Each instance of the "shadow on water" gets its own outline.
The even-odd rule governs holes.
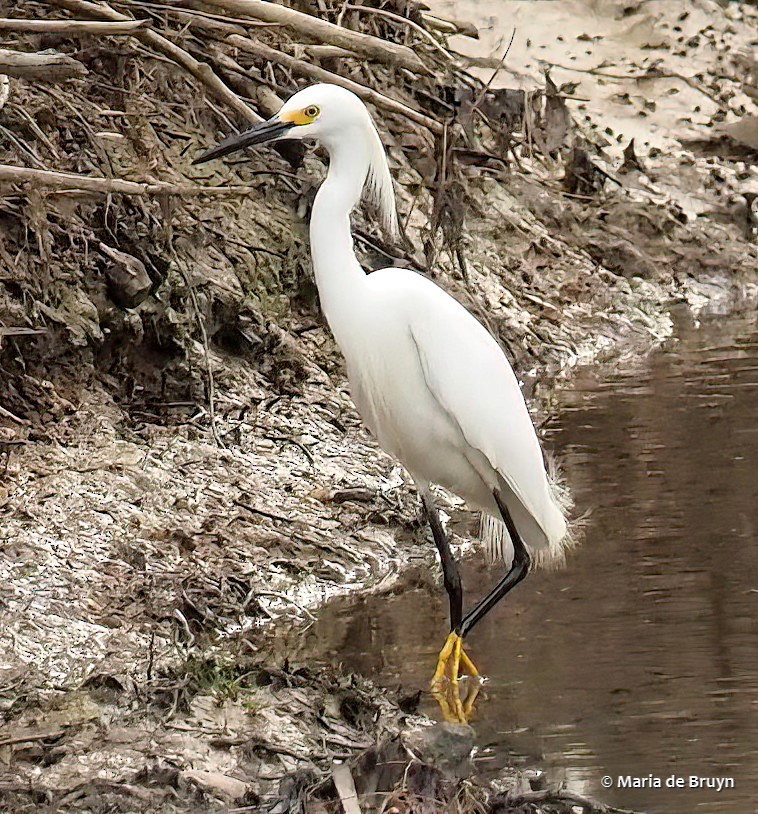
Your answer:
[[[479,773],[492,778],[509,766],[542,767],[553,780],[565,777],[571,788],[617,805],[657,812],[754,812],[758,793],[758,548],[758,319],[752,314],[707,319],[699,329],[682,325],[677,340],[624,371],[583,370],[561,397],[561,410],[547,428],[547,444],[560,455],[580,513],[592,509],[583,545],[571,554],[565,571],[534,573],[473,632],[468,643],[474,660],[489,677],[473,721],[481,747]],[[446,630],[446,603],[442,587],[423,579],[394,594],[328,604],[301,644],[305,651],[409,693],[426,686]],[[734,778],[734,789],[666,789],[664,780],[671,775]],[[600,788],[602,776],[660,777],[664,788],[639,789]],[[465,565],[464,583],[473,598],[495,578],[475,557]],[[435,718],[438,710],[426,695],[421,707]]]

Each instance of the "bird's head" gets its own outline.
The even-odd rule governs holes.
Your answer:
[[[344,140],[348,132],[358,126],[374,129],[370,116],[364,104],[357,96],[347,89],[332,84],[315,84],[294,94],[273,117],[254,126],[248,130],[228,137],[212,148],[194,159],[193,164],[198,164],[219,158],[247,147],[283,139],[314,139],[320,141],[328,149],[339,140]]]
[[[251,146],[283,139],[314,139],[322,143],[333,157],[337,150],[348,151],[354,156],[361,155],[367,196],[375,203],[385,227],[392,236],[397,233],[397,217],[393,187],[384,147],[368,110],[359,97],[345,88],[330,84],[315,84],[295,93],[273,117],[254,126],[246,131],[229,137],[194,159],[193,164],[204,163]]]

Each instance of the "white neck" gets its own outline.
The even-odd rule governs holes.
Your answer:
[[[322,309],[339,344],[344,347],[344,328],[353,321],[361,303],[366,276],[355,255],[351,232],[350,213],[359,202],[370,165],[370,149],[363,128],[356,126],[354,133],[343,133],[338,141],[325,145],[331,155],[327,177],[316,195],[310,221],[311,250],[316,281],[319,292]]]

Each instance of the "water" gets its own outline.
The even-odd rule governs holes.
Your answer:
[[[648,811],[753,814],[758,802],[758,323],[755,313],[709,319],[699,328],[681,325],[677,339],[623,372],[583,370],[561,398],[560,412],[548,427],[547,442],[561,457],[580,512],[592,508],[583,545],[571,555],[565,571],[532,574],[470,635],[470,653],[490,679],[478,703],[474,723],[481,746],[479,772],[490,779],[509,765],[544,768],[552,779],[565,778],[572,789],[620,806]],[[305,648],[407,693],[426,686],[445,633],[446,600],[442,586],[428,586],[423,579],[394,595],[331,603],[308,634]],[[665,788],[669,775],[733,778],[734,788],[721,791]],[[476,561],[465,566],[464,584],[477,596],[495,577]],[[622,789],[615,787],[618,775],[659,778],[664,788]],[[426,695],[421,708],[436,717],[435,705]],[[614,788],[600,788],[603,775],[614,778]]]

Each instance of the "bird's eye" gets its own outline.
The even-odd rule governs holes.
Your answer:
[[[319,107],[313,105],[305,108],[304,113],[308,118],[313,119],[319,115],[320,111]]]

